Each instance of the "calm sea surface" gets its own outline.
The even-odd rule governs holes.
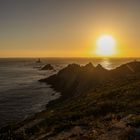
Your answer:
[[[4,126],[5,125],[23,120],[29,116],[33,115],[34,113],[42,111],[45,107],[45,106],[48,102],[57,98],[61,95],[60,94],[55,92],[48,85],[38,82],[39,79],[47,77],[57,72],[68,64],[75,63],[82,65],[84,65],[92,61],[93,65],[102,64],[105,68],[110,69],[114,68],[124,63],[135,60],[133,59],[106,59],[76,58],[66,59],[48,58],[49,59],[45,58],[41,59],[42,63],[40,64],[36,64],[36,59],[0,59],[0,127]],[[53,65],[56,71],[40,71],[38,67],[43,66],[48,63]]]

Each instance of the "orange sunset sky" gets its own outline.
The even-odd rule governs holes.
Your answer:
[[[0,57],[102,57],[104,56],[96,53],[98,39],[103,35],[108,35],[112,37],[115,41],[116,52],[108,57],[140,57],[140,7],[140,0],[45,0],[47,1],[39,0],[23,0],[25,1],[17,0],[1,0],[0,4]]]

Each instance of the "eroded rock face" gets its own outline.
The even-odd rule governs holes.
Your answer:
[[[49,64],[45,65],[45,66],[40,69],[42,70],[54,70],[53,66],[50,64]]]

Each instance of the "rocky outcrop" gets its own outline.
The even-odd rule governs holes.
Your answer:
[[[107,79],[108,79],[109,75],[109,71],[105,69],[101,66],[99,65],[96,67],[95,67],[90,63],[84,66],[81,66],[77,64],[71,64],[69,65],[65,68],[60,71],[56,74],[48,78],[39,80],[42,82],[45,82],[51,85],[57,90],[62,92],[62,93],[66,92],[68,93],[79,94],[91,89],[91,88],[95,87],[99,84],[100,84]]]
[[[140,72],[140,62],[132,62],[125,64],[112,70],[108,70],[102,67],[102,65],[98,64],[96,67],[91,64],[93,63],[90,63],[84,66],[81,66],[77,64],[71,64],[69,65],[65,68],[60,71],[56,74],[50,77],[45,79],[41,79],[40,82],[44,82],[51,85],[54,89],[63,93],[71,93],[71,95],[75,94],[76,96],[82,93],[84,93],[88,91],[93,90],[100,86],[101,85],[103,85],[108,82],[112,80],[114,80],[124,77],[122,78],[126,78],[126,76],[132,75]]]
[[[50,64],[48,64],[44,66],[40,69],[43,70],[54,70],[54,67]]]

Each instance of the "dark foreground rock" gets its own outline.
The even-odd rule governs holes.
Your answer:
[[[6,140],[10,139],[19,140],[66,140],[130,140],[140,140],[140,62],[130,62],[112,70],[108,70],[104,69],[101,65],[95,67],[90,63],[85,66],[81,66],[76,64],[72,64],[62,70],[57,74],[45,79],[39,81],[49,84],[58,91],[62,92],[62,97],[59,99],[51,103],[47,107],[47,109],[24,121],[18,124],[9,126],[1,129],[0,132],[0,139]]]

